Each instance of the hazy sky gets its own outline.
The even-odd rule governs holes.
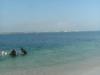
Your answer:
[[[53,31],[79,31],[96,30],[100,30],[100,0],[0,0],[0,33],[5,32],[36,32]]]

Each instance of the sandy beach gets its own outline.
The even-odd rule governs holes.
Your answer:
[[[100,73],[100,68],[99,61],[95,61],[94,59],[95,62],[92,61],[92,63],[90,63],[91,60],[88,61],[90,62],[86,61],[82,63],[71,64],[67,64],[56,66],[52,66],[37,68],[35,68],[31,69],[33,68],[27,69],[19,69],[13,70],[6,72],[4,72],[1,74],[0,75],[99,75]]]

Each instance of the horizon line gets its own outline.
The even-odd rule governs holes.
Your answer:
[[[88,30],[83,30],[85,31],[48,31],[36,32],[4,32],[0,33],[0,35],[3,34],[22,34],[35,33],[62,33],[75,32],[100,32],[100,30],[90,30],[92,31]]]

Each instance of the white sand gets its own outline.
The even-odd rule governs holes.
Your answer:
[[[83,64],[83,68],[81,64],[80,66],[82,67],[77,66],[79,67],[75,67],[75,65],[72,70],[72,66],[64,65],[65,66],[53,67],[46,67],[44,68],[30,69],[18,70],[14,70],[10,72],[6,72],[2,74],[0,74],[1,75],[100,75],[100,66],[98,67],[91,67],[84,65]]]
[[[100,58],[94,58],[96,59],[91,58],[93,59],[88,60],[90,59],[83,61],[85,62],[81,62],[73,64],[69,63],[71,64],[67,64],[52,66],[46,67],[36,68],[24,69],[20,69],[12,70],[8,72],[6,72],[0,73],[0,75],[100,75],[100,59],[99,61]]]

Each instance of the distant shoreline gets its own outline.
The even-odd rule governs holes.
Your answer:
[[[36,33],[34,34],[43,33],[73,33],[86,32],[100,32],[100,31],[60,31],[56,32],[57,31],[53,32],[6,32],[0,33],[0,35],[4,35],[17,34],[33,34]]]

